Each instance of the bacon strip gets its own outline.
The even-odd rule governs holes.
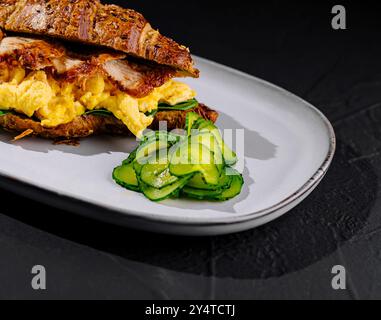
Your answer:
[[[110,60],[105,63],[102,66],[104,72],[109,78],[113,82],[118,86],[121,91],[126,92],[132,96],[137,97],[142,97],[146,96],[156,88],[161,86],[174,77],[176,73],[173,69],[163,66],[158,66],[154,67],[135,63],[124,60]]]
[[[34,70],[40,70],[52,66],[52,60],[62,58],[65,54],[65,49],[58,45],[54,45],[42,40],[20,37],[4,37],[0,43],[0,61],[6,61],[17,60],[21,66]]]
[[[120,90],[134,97],[140,98],[146,96],[155,89],[177,75],[177,73],[173,68],[149,63],[139,63],[127,60],[125,54],[99,52],[92,54],[84,54],[66,50],[64,46],[57,42],[50,42],[40,39],[20,37],[6,37],[0,41],[0,63],[4,62],[10,64],[16,63],[27,69],[34,70],[39,70],[50,68],[63,80],[71,82],[78,82],[96,73],[100,73],[107,77]]]

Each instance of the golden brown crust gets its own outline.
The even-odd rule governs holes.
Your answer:
[[[40,123],[30,118],[19,115],[9,113],[0,117],[0,127],[8,131],[17,132],[23,132],[27,130],[33,130],[33,135],[51,139],[70,139],[87,137],[96,134],[132,135],[123,123],[114,117],[108,116],[85,115],[76,118],[73,122],[52,128],[48,128],[42,127]],[[216,122],[218,117],[218,113],[204,105],[200,104],[197,108],[189,111],[164,111],[157,113],[154,121],[150,128],[154,130],[159,129],[159,122],[166,121],[168,131],[178,128],[185,128],[186,113],[191,112],[196,112],[206,119]]]
[[[10,15],[15,11],[16,4],[18,0],[1,0],[0,3],[0,28],[4,28],[5,26],[5,24]]]
[[[99,0],[89,1],[85,0],[0,0],[0,25],[8,31],[46,35],[74,41],[78,41],[89,44],[105,46],[138,57],[173,67],[187,75],[198,77],[199,71],[195,68],[189,50],[170,39],[161,35],[158,31],[154,30],[142,15],[131,9],[126,9],[113,5],[102,5]]]

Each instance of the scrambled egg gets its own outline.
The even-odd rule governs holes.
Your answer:
[[[82,115],[88,110],[101,109],[106,109],[110,111],[127,126],[132,133],[138,136],[152,123],[153,117],[144,114],[158,109],[158,104],[164,102],[172,106],[193,98],[197,95],[190,87],[185,84],[171,80],[162,86],[156,89],[146,97],[138,99],[118,90],[99,74],[89,79],[80,87],[74,84],[60,83],[43,71],[34,71],[27,75],[24,69],[17,67],[10,70],[2,70],[0,77],[0,110],[7,110],[12,109],[29,117],[36,116],[41,120],[41,125],[45,127],[53,127],[73,121],[75,117]]]

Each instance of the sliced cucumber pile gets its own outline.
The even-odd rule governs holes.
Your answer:
[[[160,201],[170,198],[177,198],[181,196],[200,200],[219,201],[225,201],[233,198],[240,194],[244,183],[243,176],[231,167],[237,162],[237,155],[225,144],[217,127],[211,122],[204,119],[195,113],[188,113],[186,121],[186,135],[179,135],[161,131],[151,132],[145,136],[140,144],[119,167],[114,169],[113,178],[118,184],[127,189],[143,193],[149,199],[153,201]]]

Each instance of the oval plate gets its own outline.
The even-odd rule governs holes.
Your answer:
[[[200,236],[233,233],[257,227],[275,219],[289,211],[309,195],[323,178],[329,167],[335,151],[335,135],[331,125],[324,115],[308,103],[288,92],[264,81],[221,65],[199,58],[195,58],[202,75],[200,79],[185,80],[198,92],[199,100],[221,112],[218,124],[221,129],[232,129],[239,135],[245,134],[244,155],[238,155],[245,161],[240,164],[244,171],[245,184],[242,194],[235,199],[224,203],[200,202],[189,200],[168,200],[161,203],[152,203],[139,194],[125,190],[115,184],[110,176],[113,168],[121,163],[136,144],[134,139],[116,137],[93,137],[82,141],[80,147],[56,146],[49,141],[33,138],[11,143],[9,133],[0,132],[0,186],[42,202],[94,218],[120,225],[162,233]]]

